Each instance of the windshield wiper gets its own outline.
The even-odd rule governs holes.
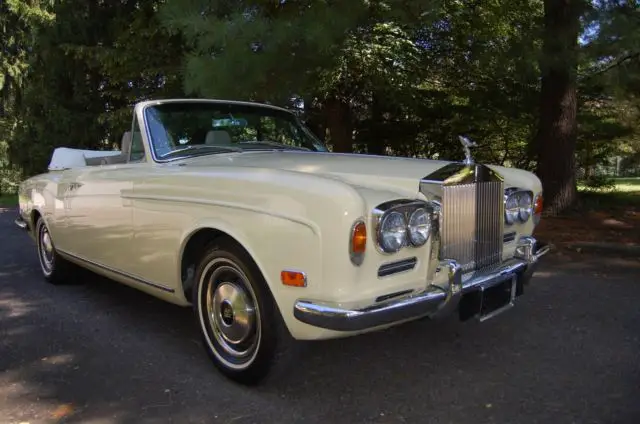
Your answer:
[[[269,146],[278,147],[282,149],[303,150],[307,151],[311,149],[309,149],[304,147],[294,146],[278,142],[267,140],[261,140],[259,141],[256,140],[252,141],[244,141],[236,143],[239,145],[245,144],[260,145],[265,145]]]
[[[203,150],[212,149],[217,153],[241,152],[243,149],[231,146],[207,145],[202,144],[200,145],[189,145],[184,147],[180,149],[174,150],[163,155],[159,158],[164,159],[169,158],[174,156],[178,156],[183,153],[191,151]]]

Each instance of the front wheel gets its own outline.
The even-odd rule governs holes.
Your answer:
[[[41,216],[37,221],[35,226],[36,232],[36,242],[39,261],[43,275],[46,281],[54,285],[58,285],[70,282],[73,275],[72,271],[73,265],[59,255],[54,244],[48,228]]]
[[[203,338],[206,350],[216,366],[224,375],[242,384],[257,384],[269,374],[276,362],[278,346],[285,341],[282,336],[283,322],[274,300],[262,275],[257,267],[246,252],[231,241],[217,243],[209,249],[201,260],[196,273],[196,286],[193,292],[193,306]]]

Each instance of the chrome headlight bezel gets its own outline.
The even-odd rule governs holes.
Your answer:
[[[374,208],[372,215],[373,219],[373,226],[376,237],[375,240],[375,246],[380,253],[387,254],[393,254],[398,252],[405,248],[417,248],[425,245],[429,239],[432,229],[431,223],[434,218],[434,207],[429,202],[417,200],[401,199],[383,203]],[[401,215],[403,220],[402,243],[392,246],[385,242],[385,234],[386,224],[391,219],[398,219],[398,214]],[[427,225],[423,222],[420,224],[416,222],[420,217],[426,215]],[[418,233],[424,235],[426,232],[426,237],[420,237]]]
[[[408,237],[409,242],[415,247],[423,246],[428,240],[431,229],[431,219],[433,219],[425,207],[418,207],[410,215],[407,223]]]
[[[533,191],[514,187],[510,187],[505,190],[504,201],[504,219],[505,225],[510,226],[516,224],[523,224],[529,221],[533,214],[534,199]]]

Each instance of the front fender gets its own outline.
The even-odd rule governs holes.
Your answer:
[[[266,281],[279,307],[287,304],[288,293],[295,293],[299,289],[281,285],[280,272],[285,269],[300,269],[306,272],[310,282],[307,288],[310,292],[322,277],[321,265],[322,255],[320,240],[321,232],[313,222],[305,223],[298,219],[291,218],[249,210],[235,209],[234,213],[214,218],[207,217],[196,220],[183,230],[178,258],[182,258],[187,244],[198,231],[210,229],[224,233],[240,244],[253,259]],[[190,303],[190,299],[182,299]],[[177,275],[178,280],[182,277]]]
[[[34,217],[36,213],[41,216],[48,228],[54,240],[59,240],[59,227],[64,224],[64,203],[59,192],[59,176],[55,174],[47,173],[32,177],[22,182],[19,187],[19,214],[29,225],[31,236],[34,237],[35,225],[36,223]]]

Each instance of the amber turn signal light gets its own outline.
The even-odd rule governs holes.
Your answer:
[[[534,215],[539,215],[542,213],[543,209],[543,198],[542,193],[541,193],[536,196],[534,203]]]
[[[353,253],[364,253],[366,249],[366,242],[367,238],[366,225],[362,222],[358,222],[354,227],[352,232],[351,245],[351,249]]]
[[[283,285],[294,287],[306,287],[307,281],[306,274],[300,271],[282,270],[281,273],[281,280]]]
[[[540,194],[537,194],[534,200],[533,209],[533,223],[537,226],[540,222],[543,209],[543,198],[542,193],[538,193]]]
[[[364,254],[366,249],[367,235],[366,224],[362,221],[357,221],[354,225],[351,232],[350,249],[350,255],[352,263],[356,265],[360,265],[364,258]]]

